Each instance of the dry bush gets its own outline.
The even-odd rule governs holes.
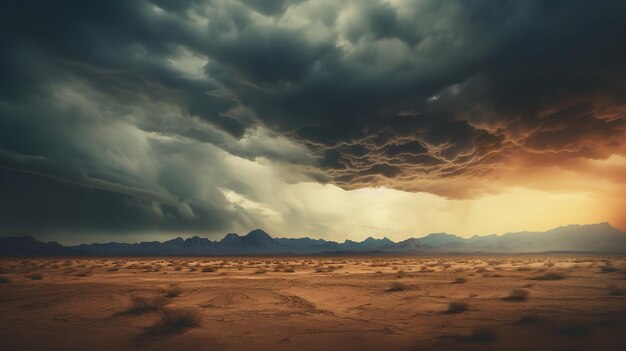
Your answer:
[[[548,280],[552,281],[557,280],[561,280],[566,278],[566,275],[562,273],[556,272],[549,272],[542,275],[531,278],[533,280]]]
[[[390,287],[385,291],[390,292],[397,292],[402,291],[409,290],[409,288],[407,285],[400,282],[393,282]]]
[[[458,277],[454,279],[453,283],[455,284],[459,284],[466,283],[467,281],[467,279],[462,277]]]
[[[618,271],[619,269],[615,267],[609,265],[605,265],[605,266],[600,267],[600,273],[610,273]]]
[[[528,290],[522,289],[513,289],[507,297],[503,298],[503,300],[510,301],[527,301],[530,294]]]
[[[0,277],[0,284],[6,284],[11,282],[11,279],[7,277]]]
[[[284,272],[290,273],[294,273],[295,271],[296,270],[292,267],[288,267],[284,269]]]
[[[537,315],[529,314],[530,315],[525,315],[520,318],[517,322],[516,324],[521,325],[531,324],[543,321],[545,319],[542,317]]]
[[[76,277],[84,277],[91,276],[92,274],[92,272],[87,270],[83,270],[85,271],[80,271],[75,274]]]
[[[485,273],[481,275],[486,278],[500,278],[503,276],[499,274],[491,274]]]
[[[145,313],[154,312],[159,310],[167,304],[167,299],[161,296],[150,297],[136,296],[132,296],[131,299],[131,306],[123,313],[128,314],[133,314],[137,315]]]
[[[206,266],[208,267],[203,267],[201,271],[204,272],[215,272],[216,270],[216,268],[211,266]]]
[[[43,275],[40,273],[28,273],[30,274],[26,274],[26,278],[28,278],[32,280],[41,280],[43,279]]]
[[[118,271],[120,269],[116,267],[111,267],[107,269],[107,271],[112,272]]]
[[[264,274],[268,271],[265,269],[260,268],[258,269],[253,273],[256,274]]]
[[[498,340],[498,335],[495,330],[490,328],[484,327],[480,327],[475,329],[468,335],[458,337],[459,340],[467,342],[476,343],[492,343]]]
[[[201,318],[200,314],[191,309],[173,308],[167,308],[162,310],[159,320],[157,322],[147,329],[147,334],[153,336],[163,336],[177,334],[181,333],[189,329],[200,326]]]
[[[454,301],[449,303],[448,308],[445,312],[445,313],[450,314],[456,314],[464,312],[468,310],[469,308],[469,304],[465,302],[461,301]]]
[[[184,291],[182,289],[178,284],[174,283],[170,283],[166,289],[162,292],[166,295],[165,296],[170,298],[177,297]]]

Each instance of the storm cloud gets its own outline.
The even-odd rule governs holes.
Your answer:
[[[0,4],[2,59],[0,63],[0,147],[2,228],[3,232],[116,232],[189,231],[209,233],[267,225],[268,215],[278,221],[295,221],[307,211],[270,190],[301,182],[332,184],[347,190],[382,186],[408,192],[424,192],[452,199],[471,199],[499,191],[492,185],[499,180],[513,186],[523,183],[519,174],[554,168],[568,170],[576,163],[626,156],[626,25],[626,4],[622,1],[347,1],[315,0],[247,1],[193,0],[23,1]],[[80,213],[81,221],[72,221],[70,213]],[[42,219],[24,226],[29,218]]]

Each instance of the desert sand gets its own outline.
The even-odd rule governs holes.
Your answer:
[[[0,350],[411,350],[626,350],[626,260],[622,257],[591,257],[575,255],[451,256],[440,257],[279,257],[179,258],[93,258],[5,259],[0,261]]]

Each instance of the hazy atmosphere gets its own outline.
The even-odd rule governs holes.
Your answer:
[[[272,236],[362,240],[371,235],[399,240],[436,231],[466,236],[526,230],[545,230],[570,223],[586,224],[606,221],[626,231],[626,34],[624,1],[334,1],[270,0],[214,1],[134,0],[130,1],[9,1],[1,3],[0,120],[0,236],[28,235],[69,244],[111,240],[131,242],[197,235],[220,240],[225,233],[265,228]]]

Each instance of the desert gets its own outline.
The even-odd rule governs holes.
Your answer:
[[[497,255],[262,257],[45,258],[3,259],[0,268],[0,348],[4,350],[173,350],[441,350],[621,350],[626,343],[624,328],[626,324],[626,260],[619,256],[555,255]]]

